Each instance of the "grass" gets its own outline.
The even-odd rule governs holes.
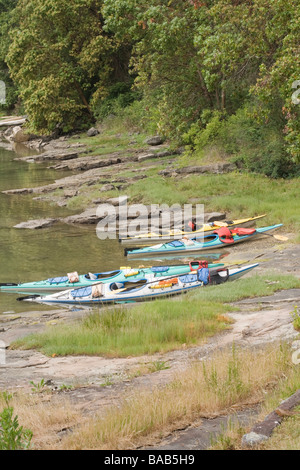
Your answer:
[[[271,346],[263,350],[255,351],[229,350],[217,353],[209,360],[204,363],[198,362],[189,367],[186,371],[180,373],[170,384],[163,388],[158,388],[125,396],[123,402],[120,406],[107,409],[104,416],[96,416],[67,436],[62,442],[62,448],[72,450],[78,449],[127,450],[152,443],[178,428],[183,427],[202,417],[211,417],[229,412],[232,408],[238,409],[258,403],[264,398],[267,390],[272,390],[281,380],[290,381],[299,372],[290,364],[288,348]]]
[[[290,230],[298,234],[300,227],[300,221],[298,207],[295,203],[298,197],[299,187],[299,178],[287,179],[272,179],[261,174],[242,172],[235,172],[227,174],[214,174],[188,175],[183,178],[165,177],[157,173],[167,164],[162,163],[158,168],[146,170],[147,178],[133,183],[125,191],[130,197],[130,203],[181,205],[196,201],[200,204],[204,204],[205,212],[217,211],[226,212],[228,218],[237,218],[258,215],[266,213],[267,217],[258,222],[258,226],[284,223],[284,230]],[[109,125],[105,124],[100,134],[94,137],[86,137],[83,133],[80,137],[80,142],[86,144],[88,151],[88,155],[105,155],[118,151],[131,153],[145,148],[146,131],[135,132],[131,129],[124,127],[124,122],[120,122],[116,119]],[[100,187],[94,186],[85,188],[78,196],[69,200],[68,204],[72,209],[84,207],[99,196],[114,197],[121,194],[118,190],[103,194],[99,192]],[[176,157],[174,161],[174,166],[182,166],[182,157]],[[132,169],[136,168],[136,164],[124,169],[124,177]],[[78,141],[78,137],[74,136],[69,142]],[[192,163],[187,161],[186,165]]]
[[[183,179],[167,178],[157,175],[136,182],[128,188],[127,193],[131,196],[131,200],[135,202],[139,201],[145,204],[164,203],[170,205],[177,203],[182,204],[190,203],[191,199],[205,205],[205,212],[216,211],[227,212],[227,217],[236,218],[258,215],[267,213],[267,217],[259,221],[258,225],[271,225],[277,223],[283,223],[286,229],[298,232],[300,228],[299,210],[295,202],[298,196],[299,188],[299,177],[291,180],[279,179],[273,180],[257,174],[237,173],[232,173],[224,175],[191,175]]]
[[[104,355],[108,357],[117,357],[138,356],[147,354],[162,353],[184,347],[189,347],[203,343],[208,338],[229,327],[231,322],[227,314],[235,308],[228,303],[244,298],[272,294],[275,290],[300,287],[300,281],[294,277],[268,273],[261,276],[255,275],[238,281],[201,289],[196,292],[172,299],[162,299],[149,303],[137,304],[131,308],[117,307],[110,309],[101,309],[89,315],[78,323],[48,327],[45,332],[28,336],[14,343],[11,347],[28,349],[35,348],[47,355],[76,355],[80,354],[89,355]]]
[[[42,449],[46,448],[49,442],[57,444],[59,442],[58,433],[64,428],[75,425],[82,421],[82,418],[72,403],[67,400],[62,396],[58,396],[54,403],[50,401],[50,394],[41,393],[37,394],[32,394],[18,391],[12,393],[12,398],[9,404],[14,409],[14,413],[18,418],[20,425],[32,431],[33,433],[33,450]],[[4,393],[0,393],[0,411],[5,407]]]
[[[44,389],[38,393],[12,392],[13,398],[11,403],[21,425],[33,432],[33,449],[81,449],[126,450],[154,444],[173,431],[188,426],[192,423],[200,423],[201,418],[209,418],[250,407],[259,403],[263,404],[260,419],[278,406],[281,401],[294,393],[300,386],[300,370],[298,365],[294,365],[291,360],[291,351],[287,343],[270,345],[252,350],[234,347],[216,352],[204,361],[195,361],[183,371],[178,372],[166,386],[153,387],[149,390],[125,391],[117,405],[101,407],[91,416],[80,411],[68,397],[68,393],[57,393]],[[264,447],[271,449],[284,448],[299,449],[299,415],[295,414],[284,421]],[[241,435],[249,430],[240,428],[235,430],[231,429],[229,434],[224,434],[214,447],[225,449],[239,449],[241,445]],[[4,394],[0,394],[0,409],[5,405]],[[65,433],[60,437],[61,429],[71,429],[72,432]],[[155,370],[164,369],[165,365],[161,364]]]
[[[300,370],[299,365],[292,365],[290,359],[291,354],[288,350],[288,354],[282,364],[282,372],[281,376],[279,375],[278,380],[274,380],[273,386],[267,388],[264,392],[265,396],[261,404],[261,409],[259,415],[255,418],[255,422],[261,421],[279,406],[282,401],[288,398],[296,392],[300,387]],[[300,406],[291,411],[290,416],[286,416],[278,427],[275,428],[270,438],[254,448],[258,450],[300,450]],[[212,445],[212,450],[241,450],[241,439],[243,435],[251,431],[252,423],[247,427],[243,427],[235,425],[231,427],[218,438]],[[284,346],[278,348],[283,350]]]
[[[300,406],[294,410],[295,414],[284,421],[279,428],[275,429],[274,433],[268,442],[263,447],[262,445],[262,450],[270,450],[274,449],[279,450],[300,450]]]
[[[138,134],[133,136],[129,133],[117,134],[111,131],[107,131],[103,134],[101,133],[96,136],[92,137],[88,137],[83,134],[81,135],[79,140],[81,144],[85,144],[88,148],[88,155],[105,155],[121,151],[128,151],[129,154],[131,149],[132,150],[139,148],[144,145],[144,141],[146,138],[146,134]],[[75,137],[70,138],[70,143],[78,142],[78,136],[73,136]]]
[[[191,345],[196,344],[224,329],[230,322],[225,315],[231,308],[216,302],[204,302],[199,309],[197,298],[188,302],[182,298],[173,302],[168,300],[161,300],[128,309],[124,308],[105,309],[91,314],[79,323],[66,326],[61,325],[57,328],[53,327],[48,328],[45,333],[30,336],[15,344],[14,347],[37,348],[47,355],[69,355],[73,354],[96,355],[104,355],[108,357],[118,357],[137,356],[167,351],[180,348],[184,345]]]

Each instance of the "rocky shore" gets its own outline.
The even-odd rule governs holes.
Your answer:
[[[80,137],[76,143],[70,143],[69,137],[62,137],[51,140],[31,136],[29,140],[21,138],[21,127],[16,127],[4,132],[0,136],[13,149],[20,143],[35,153],[28,156],[15,158],[18,160],[37,164],[42,163],[57,171],[58,177],[54,183],[38,187],[18,188],[8,190],[3,193],[10,195],[22,195],[31,194],[36,200],[44,200],[65,207],[71,199],[87,191],[87,187],[91,189],[97,184],[99,188],[99,197],[92,200],[90,206],[86,207],[83,211],[66,218],[21,221],[15,228],[34,229],[44,228],[57,222],[87,225],[98,223],[103,218],[97,215],[97,205],[105,202],[116,206],[126,198],[126,189],[135,182],[147,178],[147,171],[157,167],[162,162],[167,164],[167,169],[157,172],[165,177],[172,176],[184,177],[189,174],[214,173],[226,173],[235,169],[234,165],[226,163],[178,168],[176,164],[178,155],[182,154],[182,149],[170,150],[167,144],[158,136],[151,137],[146,139],[142,148],[134,149],[129,148],[104,155],[89,155],[88,146],[80,142]],[[213,220],[223,220],[227,215],[223,213],[207,213],[204,222],[209,222]],[[108,197],[106,193],[116,190],[120,193],[121,199]],[[69,172],[68,176],[59,177],[60,171]],[[127,171],[131,172],[131,176],[122,176]]]

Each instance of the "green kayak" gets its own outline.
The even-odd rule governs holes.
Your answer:
[[[157,245],[130,249],[126,248],[124,252],[126,256],[136,256],[158,254],[170,254],[179,253],[177,254],[185,253],[229,247],[231,245],[257,238],[265,233],[272,231],[282,226],[282,224],[275,225],[256,229],[237,228],[230,230],[226,227],[216,230],[213,234],[204,236],[200,238],[175,240],[170,242]]]
[[[49,294],[72,288],[78,288],[92,286],[98,283],[117,282],[124,282],[130,280],[138,280],[148,275],[155,275],[156,278],[189,273],[190,271],[199,269],[202,265],[203,261],[194,261],[189,264],[163,266],[143,267],[135,268],[127,267],[123,267],[117,270],[113,271],[97,273],[90,273],[79,275],[76,273],[71,273],[67,276],[55,277],[40,281],[16,284],[10,283],[0,284],[0,291],[8,293]],[[223,264],[210,264],[209,267],[225,266]]]

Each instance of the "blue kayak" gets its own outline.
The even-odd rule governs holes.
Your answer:
[[[139,247],[131,249],[127,248],[124,250],[125,256],[134,256],[158,254],[163,254],[186,253],[206,250],[217,249],[230,246],[239,243],[255,239],[282,226],[282,224],[278,224],[276,225],[255,229],[241,228],[236,228],[231,230],[226,227],[216,230],[214,233],[198,238],[197,237],[192,239],[184,238],[180,240],[174,240],[167,243],[156,245],[143,247]]]

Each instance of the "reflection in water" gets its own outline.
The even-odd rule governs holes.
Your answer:
[[[0,148],[0,279],[0,283],[11,282],[17,283],[22,282],[36,281],[62,275],[75,271],[81,273],[107,271],[116,269],[122,266],[129,266],[136,267],[142,264],[149,264],[149,260],[128,260],[124,255],[124,247],[116,240],[101,240],[96,236],[96,226],[77,226],[58,223],[49,228],[40,230],[27,230],[13,229],[14,225],[31,219],[64,217],[71,214],[67,209],[36,200],[29,195],[6,195],[1,193],[3,190],[28,187],[34,187],[50,183],[57,179],[57,172],[48,169],[42,164],[30,164],[14,160],[17,154]],[[19,312],[32,310],[32,305],[16,302],[16,295],[0,293],[0,314],[9,311]],[[166,260],[160,258],[153,260],[153,264],[179,264],[186,261],[177,258]],[[35,306],[35,310],[47,309],[47,307],[41,305]],[[66,173],[61,172],[59,177],[65,177]]]
[[[18,158],[27,157],[34,155],[38,155],[40,153],[38,150],[34,150],[29,148],[25,145],[21,143],[14,143],[13,145],[13,149],[16,154]]]

